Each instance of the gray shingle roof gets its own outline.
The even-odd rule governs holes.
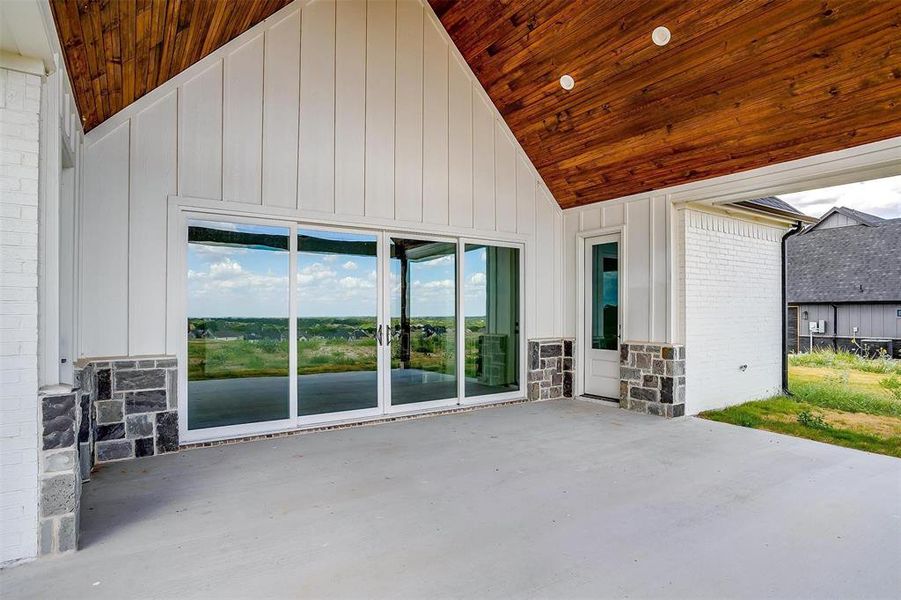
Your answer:
[[[884,220],[877,217],[871,226],[849,226],[824,229],[810,229],[802,234],[791,237],[787,243],[787,298],[790,303],[868,302],[901,301],[901,219]]]
[[[829,219],[833,214],[841,214],[862,225],[872,227],[877,226],[887,221],[886,219],[877,216],[841,206],[837,206],[832,208],[820,217],[815,223],[805,230],[805,233],[818,229],[820,225]]]
[[[788,203],[776,197],[771,196],[752,200],[745,201],[746,204],[750,204],[766,208],[770,208],[789,213],[794,213],[800,215],[804,214]]]

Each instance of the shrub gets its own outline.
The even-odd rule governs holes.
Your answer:
[[[797,422],[804,426],[819,429],[828,429],[830,428],[821,415],[812,413],[806,410],[802,410],[797,415]]]

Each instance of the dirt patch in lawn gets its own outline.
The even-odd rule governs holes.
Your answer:
[[[901,419],[889,416],[847,412],[827,409],[816,409],[815,414],[823,418],[827,425],[836,429],[850,430],[875,435],[881,437],[890,437],[901,436]],[[785,423],[797,423],[797,416],[793,414],[772,414],[769,418],[773,420]]]

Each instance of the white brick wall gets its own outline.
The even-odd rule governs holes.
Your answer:
[[[34,557],[37,553],[38,467],[37,347],[38,224],[38,169],[41,78],[35,75],[0,69],[0,564],[19,559]]]
[[[779,393],[781,386],[781,238],[783,230],[734,218],[686,210],[684,218],[683,258],[684,262],[683,284],[686,355],[686,414],[695,414],[704,410],[726,406]],[[741,365],[748,365],[742,372]]]

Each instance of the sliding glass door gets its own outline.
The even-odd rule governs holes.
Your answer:
[[[187,298],[186,375],[187,441],[246,434],[338,420],[346,420],[474,402],[517,397],[521,394],[522,361],[521,316],[522,257],[520,247],[470,240],[251,221],[192,219],[187,224],[186,286]]]
[[[465,394],[466,398],[516,392],[520,389],[520,261],[518,248],[466,243],[464,255],[465,357]]]
[[[222,222],[191,221],[188,228],[187,275],[187,329],[188,429],[194,430],[289,419],[290,394],[289,385],[289,228]]]
[[[377,336],[379,323],[378,266],[378,235],[302,229],[298,233],[297,288],[297,361],[298,417],[374,409],[379,407],[378,348]]]
[[[390,357],[390,406],[411,405],[456,399],[458,395],[456,339],[457,323],[457,300],[456,287],[457,277],[456,242],[416,239],[391,236],[389,240],[390,250],[390,334],[388,338]]]

